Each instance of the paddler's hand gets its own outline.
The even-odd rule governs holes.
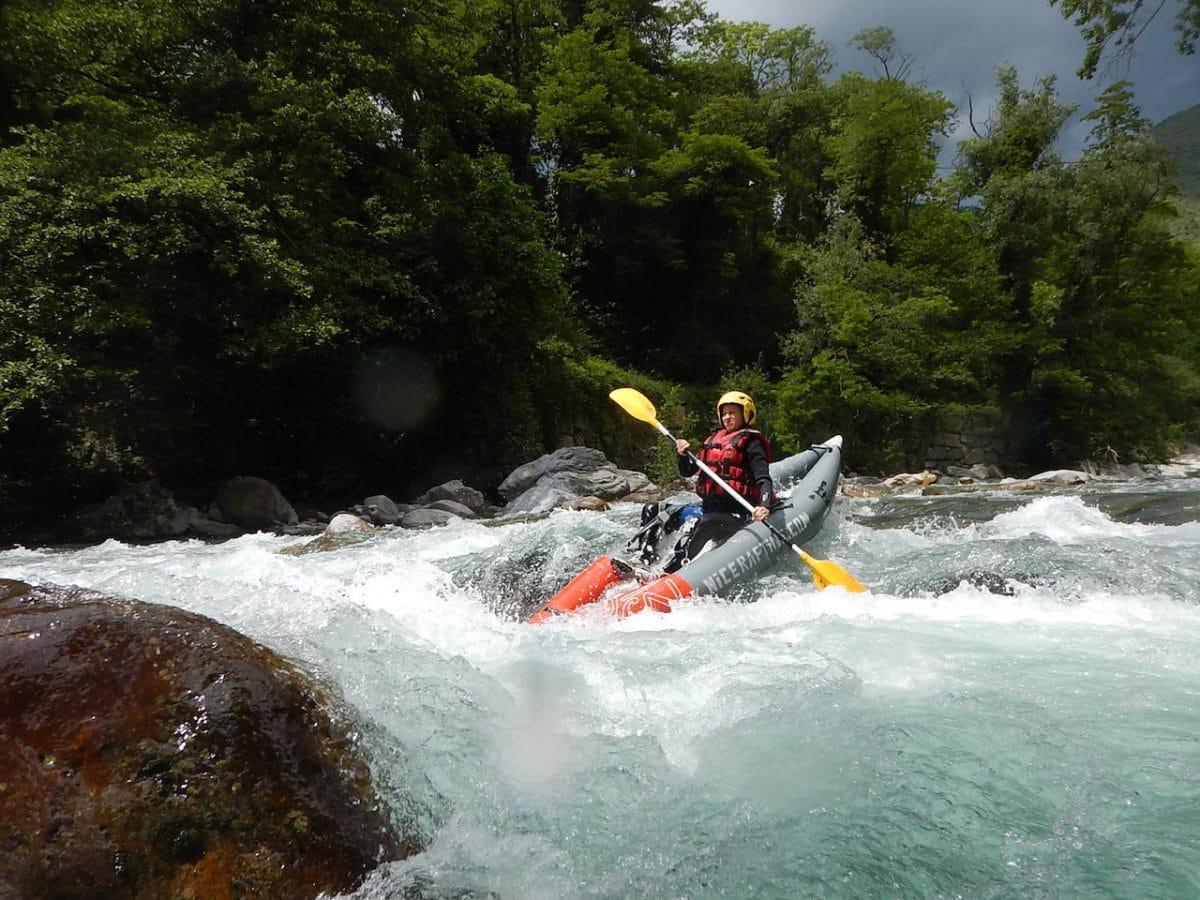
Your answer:
[[[681,438],[676,440],[676,449],[678,456],[685,456],[690,448],[690,443],[686,440]]]
[[[766,519],[770,513],[770,511],[766,506],[759,506],[755,507],[752,513],[752,519],[756,522],[760,522]]]

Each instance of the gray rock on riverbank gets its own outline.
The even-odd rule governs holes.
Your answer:
[[[223,540],[256,530],[307,536],[329,534],[333,516],[352,516],[371,526],[419,529],[444,526],[458,520],[541,515],[558,508],[601,510],[614,501],[646,502],[663,498],[663,491],[641,472],[617,468],[599,449],[567,446],[515,468],[497,489],[503,506],[493,505],[483,492],[456,479],[431,488],[410,503],[397,503],[385,494],[370,495],[360,503],[329,515],[318,512],[306,513],[302,519],[276,486],[261,478],[243,476],[226,481],[206,510],[178,505],[171,493],[156,480],[133,485],[71,517],[63,539],[97,543],[110,538],[132,542],[185,538]],[[897,491],[916,490],[933,493],[993,489],[1037,491],[1064,485],[1086,485],[1098,482],[1200,477],[1200,447],[1191,446],[1172,462],[1161,464],[1082,463],[1078,469],[1052,470],[1021,479],[1006,477],[996,465],[983,463],[895,474],[887,478],[852,475],[842,479],[842,492],[849,496],[876,496]]]
[[[602,501],[618,500],[631,495],[651,494],[660,491],[644,473],[620,469],[597,450],[583,447],[569,447],[547,454],[513,471],[498,488],[500,495],[508,501],[502,512],[505,516],[537,514],[575,503],[586,497],[597,498]]]
[[[369,526],[419,529],[443,526],[460,519],[489,519],[499,516],[540,515],[556,508],[604,509],[608,502],[629,498],[642,501],[661,498],[662,493],[644,473],[617,468],[600,451],[584,447],[567,447],[516,468],[500,486],[499,495],[507,504],[495,506],[482,491],[456,479],[430,488],[410,503],[398,503],[384,493],[366,497],[362,502],[329,515],[314,511],[301,516],[275,484],[256,476],[240,476],[223,483],[207,509],[181,505],[157,479],[129,486],[101,503],[94,504],[69,517],[63,536],[64,540],[98,543],[111,538],[134,543],[186,538],[224,540],[257,530],[297,536],[338,535],[337,542],[346,540],[346,523],[331,527],[335,519],[351,515]]]
[[[1153,481],[1184,478],[1200,478],[1200,446],[1189,446],[1174,460],[1161,464],[1132,463],[1128,464],[1085,462],[1078,468],[1049,470],[1019,479],[1005,476],[996,466],[985,464],[969,467],[946,466],[944,470],[927,469],[917,473],[902,473],[885,478],[869,476],[851,476],[841,479],[841,492],[848,496],[869,497],[915,489],[921,493],[934,494],[988,490],[1029,491],[1131,481]]]
[[[178,506],[172,494],[155,479],[127,487],[100,503],[89,506],[78,512],[67,524],[68,537],[86,542],[100,542],[109,538],[131,541],[151,541],[191,536],[209,539],[229,538],[244,533],[239,525],[205,515],[195,508]]]

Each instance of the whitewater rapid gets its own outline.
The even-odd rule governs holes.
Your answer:
[[[461,521],[429,532],[387,531],[332,552],[284,555],[305,539],[257,534],[215,545],[194,541],[65,549],[19,548],[0,553],[0,577],[67,585],[187,608],[223,622],[281,652],[338,689],[362,723],[360,739],[398,824],[424,836],[423,854],[379,867],[355,896],[503,897],[1088,896],[1188,897],[1200,894],[1200,844],[1194,826],[1200,779],[1200,484],[1183,480],[1026,495],[997,492],[839,500],[809,553],[838,562],[872,589],[865,595],[816,590],[805,565],[786,562],[742,595],[689,602],[673,612],[612,620],[597,611],[532,628],[521,619],[587,562],[624,540],[638,519],[638,508],[622,504],[605,513],[559,511],[538,520],[500,524]]]

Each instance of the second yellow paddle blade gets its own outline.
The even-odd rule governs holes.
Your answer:
[[[827,560],[819,560],[800,550],[801,557],[810,567],[817,586],[821,589],[834,585],[839,586],[850,592],[866,592],[866,588],[846,570],[837,564]]]

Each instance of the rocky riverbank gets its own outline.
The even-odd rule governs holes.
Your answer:
[[[178,504],[173,494],[156,480],[133,485],[104,501],[65,517],[58,528],[37,536],[35,543],[98,543],[110,538],[134,543],[176,539],[222,540],[258,530],[291,535],[342,535],[387,527],[422,528],[441,526],[457,519],[492,519],[543,514],[557,508],[601,510],[614,501],[645,502],[662,499],[666,491],[643,473],[619,468],[597,449],[568,446],[518,467],[500,484],[494,499],[457,479],[435,486],[410,503],[398,503],[385,494],[372,495],[345,509],[331,511],[297,510],[270,481],[248,475],[228,480],[204,508]],[[978,463],[969,467],[952,465],[883,477],[846,473],[840,488],[847,496],[878,496],[899,491],[935,493],[999,489],[1021,491],[1116,481],[1200,477],[1200,447],[1191,446],[1170,464],[1086,463],[1075,469],[1052,470],[1024,478],[1010,478],[993,463]],[[687,483],[666,485],[667,490],[687,490]]]

